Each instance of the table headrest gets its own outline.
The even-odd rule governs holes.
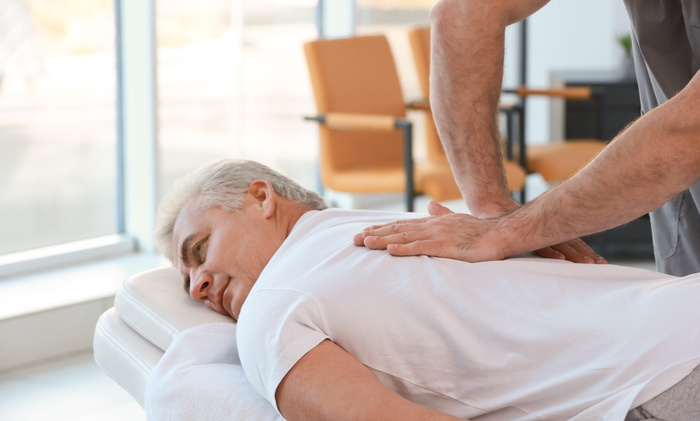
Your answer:
[[[166,350],[178,334],[189,327],[211,322],[225,322],[234,323],[232,318],[217,313],[206,307],[202,302],[196,301],[189,297],[183,289],[183,281],[177,270],[171,267],[167,267],[140,273],[126,279],[115,298],[115,306],[121,318],[134,330],[162,350]]]

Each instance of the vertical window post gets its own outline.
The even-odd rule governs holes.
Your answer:
[[[355,31],[355,26],[356,22],[355,17],[356,11],[355,0],[318,0],[317,7],[317,22],[319,38],[336,38],[352,36]]]
[[[153,235],[155,214],[159,197],[157,190],[158,161],[157,132],[156,38],[155,33],[155,0],[115,0],[118,89],[117,97],[118,127],[118,178],[119,231],[135,238],[141,251],[150,252],[155,251]]]

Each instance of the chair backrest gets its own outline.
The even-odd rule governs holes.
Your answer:
[[[409,37],[419,82],[421,93],[425,98],[429,98],[430,50],[431,36],[430,31],[430,27],[419,27],[412,29],[409,33]]]
[[[429,98],[430,72],[430,45],[431,41],[430,34],[430,27],[418,27],[413,29],[409,33],[409,38],[413,54],[414,60],[422,95],[427,99]],[[447,161],[446,154],[441,142],[431,113],[426,111],[426,134],[427,154],[428,160],[437,161]]]
[[[318,113],[350,113],[404,117],[406,108],[394,59],[385,35],[376,35],[327,40],[323,39],[305,43],[304,48]],[[385,167],[402,167],[402,139],[400,131],[384,132],[341,130],[333,130],[321,125],[321,175],[326,185],[324,174],[329,172],[358,169],[375,169]]]

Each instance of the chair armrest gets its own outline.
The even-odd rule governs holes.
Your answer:
[[[407,107],[410,109],[424,111],[431,111],[431,106],[428,98],[422,98],[421,99],[415,100],[408,103],[407,102]]]
[[[404,118],[399,118],[391,116],[359,114],[339,113],[329,113],[316,116],[306,116],[304,120],[316,121],[332,129],[349,130],[359,130],[388,131],[401,130],[403,139],[403,155],[404,167],[406,174],[406,203],[407,211],[413,212],[415,190],[414,185],[413,150],[413,127],[411,122]]]
[[[407,103],[407,108],[415,110],[424,111],[431,111],[431,105],[428,99],[424,98],[416,100]],[[519,105],[513,102],[509,103],[505,103],[501,102],[498,106],[500,111],[507,112],[514,109]]]
[[[398,127],[397,122],[404,120],[393,116],[362,114],[340,113],[329,113],[311,117],[305,117],[306,120],[316,121],[332,129],[349,130],[395,131]]]
[[[513,90],[504,90],[508,93],[514,93],[521,97],[534,96],[542,96],[562,98],[568,100],[587,101],[592,99],[594,94],[592,87],[584,86],[568,87],[552,89],[532,89],[524,86]]]

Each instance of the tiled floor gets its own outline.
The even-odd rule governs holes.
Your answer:
[[[130,395],[99,369],[93,360],[92,354],[85,354],[0,376],[0,419],[4,421],[113,421],[120,420],[137,421],[146,419],[144,411]]]

